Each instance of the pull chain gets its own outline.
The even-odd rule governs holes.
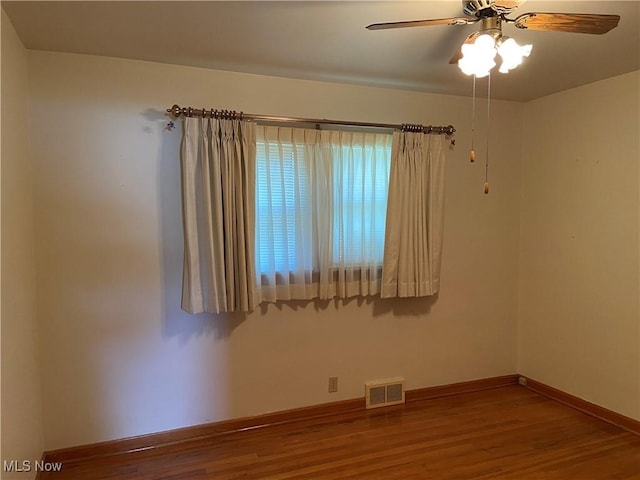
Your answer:
[[[490,121],[490,105],[491,83],[491,74],[489,74],[488,77],[487,103],[487,132],[486,147],[485,170],[485,174],[484,193],[488,194],[489,192],[488,173],[489,169],[489,143]]]
[[[474,162],[475,160],[474,142],[475,122],[475,111],[476,89],[476,77],[477,76],[473,75],[473,79],[472,102],[472,113],[471,136],[471,143],[470,158],[470,162]]]

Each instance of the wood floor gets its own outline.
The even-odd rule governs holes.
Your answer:
[[[510,387],[417,402],[374,410],[353,412],[223,435],[215,438],[167,447],[153,452],[142,452],[65,464],[61,472],[41,474],[39,478],[49,480],[97,480],[101,479],[146,480],[287,480],[408,479],[459,480],[474,479],[561,480],[640,479],[640,437],[548,399],[519,386]]]

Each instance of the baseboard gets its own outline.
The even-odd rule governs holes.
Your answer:
[[[527,377],[519,377],[527,381],[521,383],[527,388],[535,392],[587,414],[636,434],[640,436],[640,421],[625,416],[562,391]]]
[[[406,402],[420,401],[442,397],[492,389],[515,385],[518,383],[518,374],[508,375],[464,382],[439,386],[429,387],[405,391],[405,398]]]
[[[365,409],[365,398],[357,398],[342,401],[260,415],[205,424],[162,432],[45,452],[44,457],[47,462],[60,462],[67,463],[94,458],[144,451],[152,451],[159,448],[223,435],[239,431],[283,424],[353,411]],[[410,390],[404,393],[406,401],[411,402],[508,386],[517,384],[518,376],[514,374],[446,385]]]
[[[365,408],[364,398],[360,398],[277,412],[254,416],[209,423],[172,430],[126,438],[50,451],[45,453],[46,461],[69,462],[91,458],[100,457],[151,450],[161,447],[209,438],[245,430],[260,428],[341,413]]]

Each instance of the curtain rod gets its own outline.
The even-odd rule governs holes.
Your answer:
[[[317,119],[288,117],[247,114],[240,112],[224,110],[216,110],[212,109],[208,110],[204,108],[200,109],[189,107],[183,107],[175,104],[166,111],[177,118],[181,116],[192,117],[204,117],[263,121],[267,121],[289,123],[302,123],[349,126],[379,128],[415,132],[422,132],[426,134],[441,134],[452,135],[456,130],[452,125],[444,126],[425,126],[417,124],[394,124],[330,120],[326,119]]]

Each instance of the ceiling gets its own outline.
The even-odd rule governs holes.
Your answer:
[[[467,36],[478,29],[477,25],[420,27],[369,32],[364,27],[370,23],[463,16],[461,0],[443,1],[357,1],[237,2],[133,1],[108,2],[2,1],[3,6],[27,49],[109,56],[260,74],[398,88],[454,95],[471,95],[471,80],[447,62]],[[587,83],[640,69],[640,1],[541,1],[529,0],[510,17],[527,12],[606,13],[621,15],[620,26],[604,35],[597,35],[519,30],[511,25],[504,25],[503,33],[513,37],[520,43],[533,43],[533,53],[519,68],[507,74],[492,74],[492,96],[501,100],[526,101]]]

